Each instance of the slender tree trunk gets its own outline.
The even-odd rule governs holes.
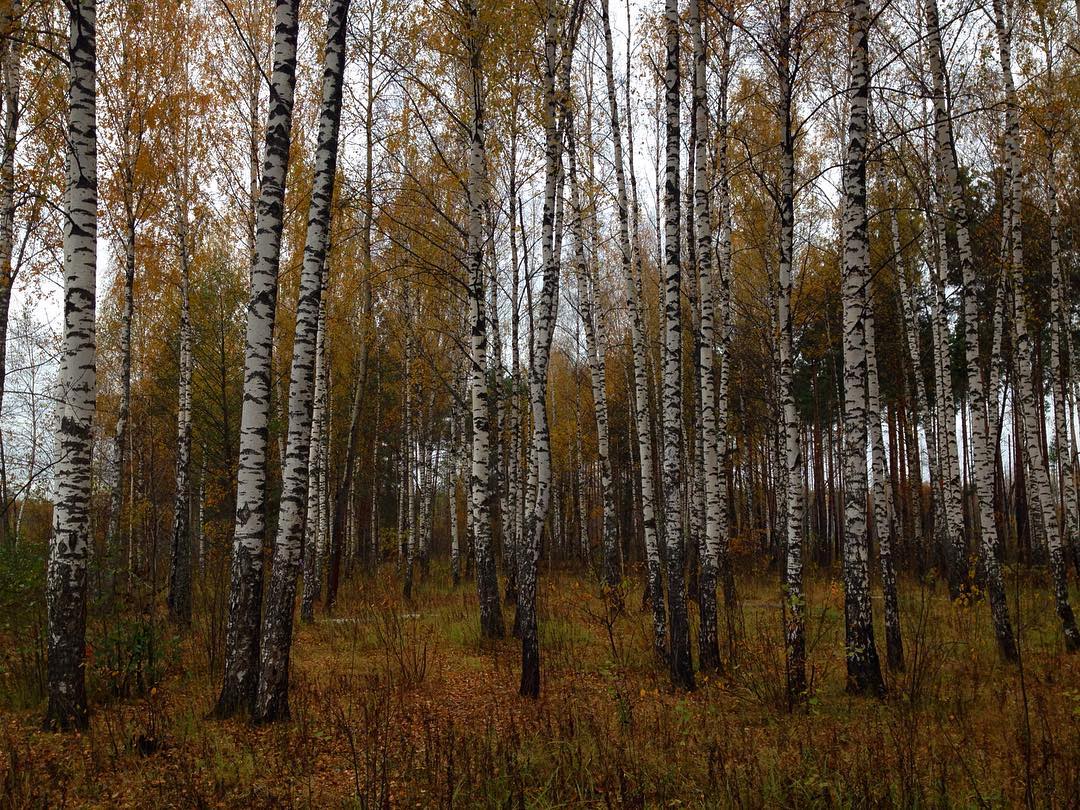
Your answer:
[[[173,531],[168,602],[170,619],[183,626],[190,625],[192,608],[192,569],[190,460],[192,439],[192,334],[190,305],[187,209],[182,203],[178,210],[177,229],[181,280],[181,312],[179,334],[179,367],[176,472]]]
[[[511,251],[511,340],[512,362],[509,397],[507,401],[510,412],[510,441],[508,451],[508,497],[509,525],[505,533],[506,563],[506,582],[505,601],[516,605],[517,599],[518,551],[521,544],[522,521],[521,517],[524,498],[521,461],[522,451],[522,420],[520,394],[521,388],[521,372],[519,338],[520,308],[519,290],[520,286],[519,252],[517,238],[517,135],[516,127],[511,131],[509,207],[508,227]],[[513,634],[517,635],[516,610]]]
[[[979,305],[975,283],[976,277],[970,241],[967,210],[950,123],[943,52],[936,0],[926,0],[925,12],[929,44],[930,67],[932,72],[934,117],[938,156],[944,176],[944,189],[950,218],[954,224],[964,290],[964,336],[969,400],[971,411],[973,494],[977,506],[972,515],[973,534],[977,542],[989,596],[996,635],[1001,652],[1009,661],[1017,657],[1000,569],[996,554],[993,511],[994,489],[994,453],[997,443],[990,430],[981,369],[978,324]],[[997,365],[999,359],[992,355],[989,366]],[[991,406],[996,412],[996,391]]]
[[[683,407],[682,370],[680,211],[680,72],[679,67],[680,23],[677,0],[665,0],[665,106],[666,128],[664,197],[664,297],[664,343],[665,349],[663,383],[663,482],[665,493],[665,537],[667,549],[668,589],[668,613],[670,625],[669,662],[673,686],[691,691],[695,686],[690,647],[690,631],[684,579],[685,547],[681,494],[683,441],[682,414]]]
[[[571,195],[574,260],[578,283],[580,315],[584,330],[597,434],[597,443],[601,474],[601,495],[603,506],[601,541],[603,562],[601,579],[607,589],[616,589],[621,578],[618,551],[613,476],[610,457],[609,422],[606,389],[606,367],[603,342],[598,338],[602,332],[595,297],[595,283],[586,257],[585,240],[584,206],[578,180],[576,161],[576,135],[572,124],[573,118],[568,115],[566,125],[566,148]]]
[[[367,346],[368,320],[372,305],[370,280],[365,282],[366,299],[362,324],[360,328],[361,344],[358,348],[358,367],[355,378],[350,413],[349,427],[343,473],[337,488],[338,495],[334,503],[330,540],[331,552],[327,576],[326,611],[331,612],[336,602],[340,578],[340,558],[343,547],[350,535],[348,528],[348,511],[354,489],[356,459],[359,452],[361,420],[367,377]],[[374,439],[373,455],[377,454],[377,435]],[[377,459],[372,459],[373,477]],[[327,475],[327,488],[329,485],[329,475]]]
[[[460,543],[458,513],[458,482],[462,456],[463,433],[459,424],[461,418],[455,406],[451,418],[451,452],[449,462],[449,484],[448,488],[450,541],[451,545],[450,560],[452,583],[453,587],[457,589],[461,579]]]
[[[403,595],[406,600],[411,600],[413,583],[417,528],[415,523],[416,505],[416,460],[414,456],[416,437],[414,429],[415,419],[413,411],[412,344],[412,334],[406,334],[404,341],[403,396],[404,404],[404,463],[403,470],[404,538],[402,542],[404,567],[403,572]],[[409,302],[409,294],[407,290],[404,295],[406,312],[405,327],[408,333],[415,327]]]
[[[320,539],[323,529],[322,513],[320,507],[323,488],[323,458],[321,438],[325,419],[325,396],[326,372],[322,350],[325,331],[325,276],[325,264],[320,270],[315,342],[310,346],[303,346],[313,353],[313,373],[304,381],[313,389],[307,396],[311,415],[308,427],[306,485],[304,504],[301,513],[301,538],[300,559],[302,570],[301,620],[306,623],[314,622],[314,603],[320,597],[322,574],[319,556]],[[296,351],[294,340],[294,365]]]
[[[3,403],[6,386],[6,357],[7,335],[11,295],[18,269],[12,263],[15,233],[15,162],[20,115],[21,63],[21,47],[16,26],[22,22],[22,0],[10,0],[5,5],[7,11],[0,11],[0,84],[4,112],[0,164],[0,413],[3,413]],[[2,440],[0,442],[0,541],[14,543],[18,533],[11,533],[11,511],[15,499],[9,499],[7,464]]]
[[[542,227],[543,284],[534,322],[532,356],[530,366],[530,397],[533,426],[530,490],[533,498],[522,547],[519,551],[518,602],[522,648],[521,695],[536,698],[540,693],[540,662],[536,598],[537,592],[537,568],[541,538],[551,499],[551,464],[547,406],[548,363],[555,325],[560,269],[557,227],[562,141],[558,126],[558,99],[555,86],[559,29],[555,1],[547,0],[545,10],[543,82],[543,118],[545,134],[545,178]],[[567,73],[573,50],[572,42],[566,42],[562,53]]]
[[[705,539],[699,584],[700,623],[699,634],[699,662],[702,671],[715,671],[721,668],[717,623],[716,583],[721,541],[721,511],[723,507],[720,485],[714,378],[715,312],[712,286],[713,268],[713,239],[707,147],[709,140],[706,88],[706,53],[705,28],[698,0],[690,0],[691,33],[693,44],[693,83],[692,113],[694,121],[694,181],[693,218],[696,253],[700,315],[697,366],[701,415],[701,439],[705,500]]]
[[[784,429],[785,465],[787,479],[785,512],[787,520],[784,528],[786,555],[783,580],[785,621],[787,690],[789,705],[794,706],[803,700],[806,690],[804,613],[805,603],[802,580],[802,526],[801,521],[803,493],[799,484],[799,470],[802,464],[798,417],[795,405],[793,386],[793,332],[792,313],[794,206],[794,155],[795,145],[792,116],[790,1],[784,0],[780,6],[779,68],[781,147],[779,278],[777,302],[777,315],[779,323],[779,392]]]
[[[918,347],[918,324],[913,317],[907,290],[906,271],[896,211],[892,210],[890,214],[890,233],[895,273],[898,281],[903,333],[907,348],[907,362],[903,364],[911,369],[911,404],[912,422],[909,436],[905,411],[901,409],[901,425],[905,426],[902,434],[907,455],[907,480],[910,501],[909,506],[910,540],[921,547],[923,518],[921,456],[918,437],[918,424],[923,421],[925,410],[922,388],[922,373]],[[896,199],[896,186],[889,186],[891,198]]]
[[[1073,465],[1073,451],[1068,428],[1068,374],[1064,363],[1066,356],[1072,363],[1073,357],[1069,355],[1069,320],[1064,298],[1064,282],[1062,277],[1060,235],[1060,217],[1057,200],[1057,180],[1055,151],[1052,146],[1048,156],[1047,183],[1050,235],[1051,285],[1051,373],[1053,382],[1055,426],[1055,443],[1058,466],[1059,500],[1061,504],[1063,544],[1065,552],[1071,553],[1075,564],[1080,566],[1080,535],[1077,488]]]
[[[49,546],[47,575],[48,705],[44,727],[52,729],[87,728],[88,722],[85,677],[87,570],[90,536],[90,498],[92,443],[96,377],[95,308],[97,233],[96,110],[96,10],[94,0],[80,0],[70,5],[69,73],[67,130],[66,223],[64,233],[64,329],[59,379],[63,393],[56,435],[59,452],[55,473],[53,532]]]
[[[720,230],[717,257],[719,281],[719,344],[721,359],[716,408],[718,487],[720,502],[718,533],[719,542],[716,566],[724,598],[729,659],[734,658],[736,651],[736,622],[737,600],[733,571],[729,556],[729,490],[732,486],[728,454],[729,386],[732,369],[730,350],[733,335],[732,302],[732,244],[728,154],[728,91],[731,73],[732,23],[726,19],[721,22],[722,63],[718,94],[718,144],[716,157],[719,225]]]
[[[956,434],[956,410],[953,397],[949,323],[946,309],[945,280],[948,264],[945,212],[943,203],[936,215],[931,215],[936,236],[933,242],[936,260],[931,266],[933,297],[932,312],[935,359],[938,461],[941,472],[939,480],[943,503],[941,526],[944,530],[943,544],[948,560],[951,593],[959,594],[970,587],[969,563],[965,541],[962,496],[963,490]]]
[[[864,323],[866,339],[867,379],[867,417],[870,437],[873,475],[872,499],[874,514],[874,526],[878,540],[884,608],[887,661],[890,669],[897,672],[905,670],[896,576],[893,557],[896,538],[895,508],[887,482],[887,471],[881,421],[880,390],[877,362],[874,310],[869,289],[865,289]]]
[[[325,332],[325,305],[326,267],[337,160],[338,134],[342,100],[346,30],[349,0],[334,0],[329,7],[314,175],[297,309],[297,323],[290,379],[288,440],[271,580],[262,632],[260,673],[254,717],[257,723],[289,718],[289,668],[296,584],[303,547],[305,505],[311,507],[308,498],[309,445],[321,442],[322,421],[313,429],[313,397],[320,400],[318,407],[325,412],[326,368],[320,351]]]
[[[131,342],[133,311],[133,291],[136,266],[136,222],[128,202],[129,209],[123,238],[124,258],[124,281],[120,336],[120,398],[115,430],[110,450],[109,472],[110,504],[107,537],[109,565],[111,569],[110,579],[114,578],[119,571],[123,541],[123,510],[125,497],[124,474],[127,463],[128,436],[131,396]]]
[[[267,507],[266,464],[271,376],[271,362],[283,215],[284,187],[289,154],[295,78],[298,0],[276,0],[273,67],[262,179],[258,207],[254,261],[251,274],[251,293],[247,312],[244,393],[240,435],[240,454],[237,482],[236,515],[233,543],[223,685],[215,713],[220,717],[233,716],[242,711],[254,712],[259,675],[259,635],[263,580],[262,559]],[[282,551],[292,546],[283,542]]]
[[[1006,27],[1002,0],[992,0],[1002,73],[1006,94],[1006,118],[1005,149],[1011,183],[1008,198],[1010,210],[1011,242],[1011,273],[1016,294],[1021,303],[1014,319],[1015,345],[1017,358],[1016,387],[1022,418],[1024,447],[1038,518],[1046,540],[1057,612],[1062,625],[1067,651],[1080,650],[1080,636],[1069,600],[1066,564],[1057,514],[1051,490],[1048,464],[1042,448],[1041,431],[1044,421],[1039,418],[1033,381],[1032,342],[1028,322],[1028,313],[1031,309],[1023,279],[1022,207],[1023,183],[1019,136],[1019,106],[1011,68],[1011,35]]]
[[[617,209],[620,255],[627,292],[628,307],[630,312],[634,383],[633,402],[641,492],[641,513],[646,557],[647,587],[653,612],[654,647],[661,659],[666,656],[666,622],[662,586],[662,570],[658,544],[654,499],[652,433],[648,393],[646,349],[641,300],[641,249],[637,241],[638,219],[635,182],[633,210],[628,212],[627,186],[623,158],[622,134],[614,78],[613,47],[608,0],[602,0],[601,9],[605,40],[605,66],[610,123],[612,133],[617,194]],[[631,143],[629,160],[633,163],[633,148]]]
[[[843,241],[843,313],[845,457],[844,481],[845,509],[843,554],[844,564],[847,687],[850,692],[883,695],[884,687],[874,639],[868,565],[866,431],[866,344],[863,291],[868,281],[869,252],[866,205],[866,152],[867,148],[870,76],[868,49],[870,16],[868,0],[849,0],[850,67],[851,79],[847,153],[843,167],[845,203],[842,227]]]
[[[487,198],[484,115],[479,21],[476,3],[470,0],[468,7],[468,44],[470,64],[472,115],[468,164],[468,263],[471,315],[471,362],[470,393],[472,417],[471,497],[472,531],[477,567],[476,577],[480,609],[481,631],[486,638],[502,638],[505,632],[501,610],[492,537],[491,511],[489,425],[489,396],[487,372],[487,305],[485,291],[483,219]]]

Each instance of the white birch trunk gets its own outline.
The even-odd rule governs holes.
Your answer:
[[[1006,102],[1005,152],[1009,170],[1010,186],[1007,197],[1010,209],[1011,271],[1014,288],[1020,303],[1014,321],[1014,334],[1017,359],[1017,380],[1016,389],[1022,417],[1024,449],[1029,471],[1029,492],[1033,491],[1034,512],[1046,539],[1057,612],[1062,625],[1067,651],[1080,650],[1080,636],[1069,600],[1067,573],[1058,517],[1051,490],[1048,465],[1041,446],[1039,420],[1034,391],[1031,337],[1028,322],[1029,303],[1023,275],[1022,210],[1023,184],[1019,131],[1019,105],[1011,67],[1011,33],[1006,27],[1002,0],[992,0]]]
[[[560,268],[557,229],[559,185],[562,150],[562,142],[557,126],[558,102],[555,86],[559,30],[555,0],[547,0],[545,10],[543,82],[543,119],[545,135],[545,176],[541,244],[543,268],[543,283],[534,321],[533,350],[530,367],[530,401],[533,423],[530,481],[533,501],[527,515],[527,525],[519,553],[518,599],[519,623],[522,645],[521,695],[536,698],[540,693],[540,667],[537,610],[537,567],[541,537],[551,501],[551,465],[547,405],[548,362],[555,327]],[[562,53],[567,74],[573,49],[568,42]]]
[[[460,553],[461,546],[459,534],[458,507],[458,486],[459,472],[462,455],[461,448],[463,437],[459,425],[460,417],[456,407],[451,416],[451,452],[449,462],[449,480],[448,485],[450,548],[450,561],[452,584],[455,589],[460,583],[461,574]]]
[[[121,558],[120,550],[123,540],[124,475],[127,456],[131,395],[131,348],[134,282],[136,263],[135,249],[136,233],[136,223],[128,202],[129,211],[123,238],[124,259],[123,302],[121,313],[120,344],[120,398],[114,434],[110,448],[109,469],[110,508],[106,538],[111,579],[116,579]]]
[[[669,662],[673,686],[691,691],[695,684],[690,648],[690,632],[684,580],[685,544],[682,504],[683,409],[682,374],[680,207],[680,75],[679,67],[680,23],[677,0],[666,0],[664,15],[665,47],[665,103],[664,256],[663,268],[664,344],[662,400],[663,404],[663,486],[665,494],[665,537],[667,553],[669,637]]]
[[[870,437],[873,475],[872,499],[874,512],[874,524],[878,541],[883,596],[887,661],[890,669],[897,672],[904,670],[904,661],[896,576],[893,558],[893,547],[897,536],[895,514],[891,488],[886,485],[888,475],[881,421],[880,388],[877,364],[874,308],[867,288],[864,321],[866,340],[867,362],[867,417]]]
[[[485,148],[485,133],[478,10],[474,0],[470,0],[467,11],[472,113],[469,149],[467,191],[468,223],[467,263],[469,278],[471,334],[470,343],[471,370],[470,393],[473,432],[470,481],[472,532],[476,561],[476,575],[482,635],[489,638],[501,638],[504,634],[492,538],[491,515],[489,417],[489,392],[487,384],[487,308],[485,289],[483,224],[488,192],[487,187]]]
[[[969,403],[971,412],[973,491],[977,507],[972,514],[972,524],[985,576],[999,648],[1007,659],[1013,660],[1016,653],[1000,569],[995,551],[996,541],[993,513],[994,485],[994,451],[997,437],[990,431],[988,408],[980,365],[978,302],[967,212],[952,133],[947,97],[944,58],[936,0],[926,0],[925,10],[933,88],[933,109],[938,156],[944,176],[944,188],[950,218],[954,225],[964,289],[964,334]],[[989,366],[997,365],[997,357],[992,355]],[[989,407],[997,410],[996,394]]]
[[[847,675],[847,691],[882,695],[884,688],[874,638],[868,565],[866,433],[866,340],[864,320],[864,287],[868,283],[869,251],[866,205],[866,158],[868,126],[870,74],[868,52],[870,14],[868,0],[849,0],[850,70],[848,144],[843,170],[845,202],[842,225],[843,245],[843,314],[845,458],[844,472],[845,510],[843,556],[844,567]]]
[[[261,188],[258,203],[254,261],[251,272],[251,292],[247,312],[243,409],[241,416],[235,526],[233,543],[223,685],[215,714],[226,718],[242,711],[254,711],[259,675],[259,638],[263,575],[262,568],[263,537],[266,529],[266,465],[271,377],[271,362],[283,215],[284,186],[289,155],[295,76],[298,0],[276,0],[273,66]]]
[[[610,457],[609,423],[606,390],[606,367],[600,319],[595,298],[595,282],[586,257],[584,211],[576,164],[576,137],[571,116],[567,117],[565,134],[571,195],[573,249],[579,296],[579,307],[586,340],[586,353],[590,374],[601,476],[601,491],[603,506],[603,522],[601,534],[602,562],[602,580],[606,588],[613,589],[618,586],[620,578],[616,525],[613,476]]]
[[[802,450],[793,387],[793,329],[791,299],[793,283],[794,241],[794,141],[792,104],[790,2],[783,0],[780,6],[779,68],[781,149],[779,277],[777,301],[779,372],[779,393],[784,431],[785,456],[784,461],[786,503],[782,505],[787,524],[782,527],[786,552],[783,587],[784,595],[788,704],[801,701],[806,691],[804,614],[805,606],[802,578],[802,525],[803,493],[801,485]]]
[[[970,584],[969,567],[964,536],[962,489],[956,434],[956,411],[954,405],[952,387],[952,368],[944,283],[944,275],[948,266],[945,220],[945,213],[942,209],[929,214],[934,230],[931,249],[935,260],[931,263],[932,307],[932,330],[934,351],[937,461],[939,471],[938,482],[942,505],[937,526],[942,534],[940,540],[946,555],[950,584],[950,592],[956,599]]]
[[[11,295],[18,268],[12,262],[15,233],[15,163],[21,107],[21,44],[17,35],[22,17],[22,0],[9,0],[0,14],[0,88],[4,112],[0,136],[2,149],[0,156],[0,412],[2,412],[6,381],[6,347]],[[14,541],[18,536],[18,530],[9,535],[11,524],[6,458],[0,445],[0,541]]]
[[[177,235],[181,280],[181,311],[179,331],[179,372],[177,428],[177,449],[173,531],[168,602],[170,618],[181,625],[189,625],[191,621],[192,601],[192,569],[190,460],[192,439],[192,335],[189,286],[189,261],[187,215],[186,205],[182,203],[178,208]],[[186,193],[186,187],[180,193]]]
[[[95,313],[97,234],[96,110],[96,10],[94,0],[79,0],[70,5],[69,74],[67,123],[66,220],[64,235],[64,324],[59,378],[61,392],[57,429],[58,461],[55,468],[53,531],[49,546],[47,573],[47,670],[48,704],[45,726],[57,729],[84,728],[89,724],[85,685],[85,633],[90,520],[92,425],[95,409],[96,366]]]
[[[318,548],[323,527],[320,499],[323,483],[322,445],[320,439],[323,431],[325,372],[323,355],[321,351],[325,326],[325,266],[320,273],[317,314],[316,338],[313,345],[304,344],[304,349],[313,352],[313,379],[306,379],[306,384],[314,388],[308,395],[311,412],[307,446],[307,482],[301,521],[302,535],[300,555],[302,564],[301,620],[307,623],[314,622],[314,603],[320,596],[322,580]],[[294,341],[294,359],[296,350]]]
[[[1073,467],[1073,451],[1068,428],[1068,377],[1063,358],[1068,357],[1071,364],[1075,355],[1070,355],[1068,343],[1070,331],[1068,313],[1063,293],[1065,284],[1062,277],[1060,235],[1060,218],[1057,199],[1057,178],[1055,153],[1052,147],[1048,157],[1047,184],[1050,236],[1051,284],[1051,370],[1054,401],[1056,455],[1058,463],[1059,499],[1061,507],[1064,551],[1072,554],[1075,564],[1080,565],[1080,534],[1077,487]]]
[[[633,212],[628,211],[627,186],[625,175],[621,127],[614,78],[613,49],[608,0],[602,0],[601,9],[605,40],[605,67],[609,112],[613,143],[617,198],[617,211],[620,255],[627,292],[628,309],[630,313],[634,384],[633,395],[633,414],[636,431],[641,495],[641,515],[646,556],[647,586],[653,611],[654,648],[662,658],[666,648],[666,621],[662,591],[662,577],[654,501],[652,430],[648,391],[646,349],[641,300],[641,250],[638,241],[638,218],[635,188]],[[634,160],[631,127],[627,130],[631,141],[629,160]]]
[[[709,138],[706,84],[706,54],[705,27],[698,0],[690,0],[690,10],[693,51],[692,113],[694,121],[694,171],[693,222],[696,245],[697,275],[700,317],[697,365],[701,418],[701,452],[705,501],[704,550],[699,581],[700,606],[699,663],[702,671],[718,671],[721,666],[718,637],[716,588],[721,542],[721,504],[714,380],[715,315],[713,291],[713,238],[710,196],[711,178],[708,169],[708,150]]]
[[[267,529],[266,458],[270,392],[270,367],[281,245],[285,180],[293,117],[293,98],[296,75],[297,0],[279,0],[274,9],[274,50],[266,147],[256,220],[255,263],[252,268],[252,298],[248,304],[244,376],[244,400],[240,432],[240,465],[237,478],[237,523],[234,530],[226,648],[226,673],[217,710],[219,715],[231,715],[246,708],[262,720],[288,715],[287,686],[288,649],[293,627],[293,603],[305,488],[310,417],[312,347],[318,323],[320,277],[327,240],[311,241],[320,230],[309,228],[309,244],[316,254],[309,257],[307,247],[301,283],[289,403],[289,441],[296,446],[287,448],[275,557],[267,624],[261,634],[264,653],[259,661],[259,609],[262,587],[262,537]]]

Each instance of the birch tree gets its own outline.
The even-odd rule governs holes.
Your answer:
[[[793,392],[793,333],[792,300],[794,249],[794,186],[796,138],[793,119],[794,74],[790,0],[781,0],[779,11],[779,30],[777,68],[779,86],[780,150],[780,185],[778,202],[780,223],[777,302],[779,374],[778,384],[784,430],[786,485],[783,489],[786,524],[783,528],[786,557],[784,567],[784,593],[787,689],[789,703],[793,704],[801,700],[806,690],[804,613],[805,603],[802,586],[802,489],[799,482],[802,459],[798,420]]]
[[[325,417],[325,398],[326,376],[325,360],[323,352],[326,326],[326,269],[325,260],[320,272],[320,286],[315,343],[312,347],[314,370],[310,397],[311,412],[307,450],[307,475],[305,501],[302,512],[302,572],[301,621],[314,622],[314,602],[320,597],[322,577],[319,553],[320,539],[323,527],[320,495],[324,487],[322,440]],[[294,363],[297,349],[294,340]]]
[[[699,661],[702,671],[717,671],[721,666],[718,640],[716,595],[717,569],[720,554],[722,501],[720,487],[714,377],[714,348],[715,344],[713,282],[713,239],[707,147],[709,140],[706,82],[706,54],[705,25],[698,0],[689,0],[690,22],[693,48],[692,113],[694,121],[694,183],[693,212],[700,314],[697,367],[701,413],[701,431],[705,501],[705,555],[701,562],[699,585],[700,595]]]
[[[882,428],[874,309],[869,289],[865,289],[864,325],[866,340],[867,382],[867,422],[869,430],[873,483],[871,495],[875,532],[878,540],[884,610],[887,661],[891,671],[904,671],[904,659],[895,566],[893,558],[893,548],[896,536],[894,507],[891,494],[892,490],[887,485],[886,459]]]
[[[602,580],[605,587],[612,591],[619,585],[620,577],[619,555],[614,498],[614,487],[610,453],[609,424],[606,388],[606,367],[602,331],[595,293],[595,281],[586,256],[585,235],[585,208],[579,183],[576,158],[577,145],[572,113],[567,113],[565,126],[566,152],[571,194],[573,250],[575,270],[578,283],[580,316],[586,340],[586,354],[592,392],[601,475],[602,519]]]
[[[690,632],[684,580],[685,552],[682,505],[682,368],[680,209],[680,20],[677,0],[666,0],[664,13],[665,55],[664,91],[665,96],[664,253],[663,279],[664,297],[663,430],[663,486],[665,494],[665,540],[667,549],[669,640],[669,660],[672,683],[677,688],[692,690],[695,684],[690,649]]]
[[[562,220],[557,199],[561,194],[562,134],[558,126],[559,101],[556,89],[556,77],[561,59],[565,75],[569,76],[579,7],[575,2],[563,27],[562,48],[559,54],[560,24],[556,0],[546,0],[544,7],[544,55],[542,63],[544,146],[544,188],[541,243],[543,281],[539,300],[536,306],[529,378],[530,405],[533,422],[529,490],[532,495],[523,543],[519,549],[518,604],[522,650],[521,695],[534,698],[539,696],[540,682],[539,638],[537,615],[537,566],[541,537],[551,501],[551,457],[547,407],[548,366],[555,327],[560,268],[560,241],[556,219]]]
[[[634,228],[630,227],[631,213],[628,209],[627,185],[623,154],[622,133],[614,75],[613,45],[608,0],[604,0],[600,5],[605,43],[605,72],[610,123],[613,144],[619,248],[631,325],[631,338],[633,358],[633,415],[636,436],[641,497],[641,518],[645,547],[648,591],[652,608],[654,648],[661,659],[666,656],[666,621],[662,591],[662,572],[657,533],[653,473],[652,422],[648,392],[645,330],[642,315],[641,248],[637,241],[638,228],[636,198],[632,216]],[[631,144],[629,160],[633,161],[633,148]]]
[[[16,198],[15,193],[15,168],[19,125],[23,101],[21,97],[21,68],[22,46],[18,36],[21,27],[22,7],[21,0],[9,0],[0,10],[0,100],[3,110],[0,134],[0,234],[0,412],[2,412],[6,382],[7,333],[12,293],[17,274],[14,264]],[[0,441],[0,532],[0,540],[7,541],[11,527],[8,498],[7,464],[2,441]]]
[[[177,429],[176,488],[168,602],[170,617],[177,623],[187,625],[191,623],[192,600],[191,486],[190,475],[192,436],[192,376],[193,366],[190,288],[190,264],[188,214],[182,195],[178,203],[176,238],[180,269],[180,285],[181,307],[179,330],[179,372]],[[181,195],[187,190],[182,188]]]
[[[328,9],[318,140],[297,310],[297,323],[290,380],[288,441],[271,580],[262,630],[259,681],[254,716],[256,723],[289,718],[289,670],[296,584],[302,549],[305,507],[308,503],[308,468],[310,443],[321,443],[322,436],[312,430],[313,387],[321,410],[325,413],[326,365],[320,349],[325,335],[325,303],[323,299],[336,171],[344,72],[346,34],[349,0],[333,0]],[[320,529],[326,525],[326,510],[320,502]],[[316,363],[324,370],[318,378]],[[315,463],[320,463],[324,455],[318,453]]]
[[[925,12],[932,78],[934,127],[938,157],[944,174],[944,191],[948,204],[949,216],[955,227],[958,255],[964,288],[964,339],[969,401],[972,427],[973,492],[977,508],[973,513],[972,525],[982,564],[999,648],[1006,659],[1015,659],[1016,651],[999,564],[995,550],[993,528],[994,468],[994,450],[996,435],[990,430],[989,413],[997,410],[996,394],[989,402],[984,392],[979,343],[979,307],[966,204],[961,183],[946,94],[945,65],[936,0],[926,0]],[[991,364],[996,364],[996,358],[990,357]]]
[[[295,80],[298,0],[275,0],[273,68],[270,80],[270,101],[256,227],[255,248],[245,340],[244,401],[241,415],[235,525],[233,541],[223,683],[215,711],[220,718],[255,710],[255,696],[260,677],[259,636],[263,581],[262,558],[267,509],[266,462],[271,382],[270,376],[283,218],[284,183],[289,156]]]
[[[54,509],[47,570],[47,668],[48,705],[44,725],[52,729],[87,728],[88,718],[85,678],[87,571],[90,537],[92,424],[95,412],[96,376],[95,314],[97,236],[96,103],[96,0],[80,0],[69,5],[67,160],[65,201],[66,215],[63,243],[64,265],[64,313],[60,380],[62,404],[57,427],[58,461],[55,474]]]
[[[1032,341],[1028,319],[1031,307],[1023,277],[1024,260],[1022,226],[1023,179],[1019,137],[1019,107],[1011,63],[1011,33],[1006,25],[1002,0],[993,0],[993,11],[1006,104],[1005,154],[1008,167],[1009,186],[1008,194],[1011,253],[1011,274],[1018,301],[1014,324],[1015,347],[1017,356],[1016,389],[1021,415],[1025,460],[1028,468],[1036,515],[1047,543],[1056,609],[1062,625],[1066,648],[1070,651],[1080,650],[1080,635],[1069,600],[1066,565],[1056,506],[1051,491],[1048,465],[1041,446],[1041,431],[1033,383]]]
[[[484,248],[484,213],[487,206],[487,189],[481,32],[478,8],[475,0],[466,0],[465,17],[469,71],[471,113],[466,194],[468,211],[466,261],[468,278],[471,322],[469,395],[472,421],[472,437],[470,483],[471,530],[476,558],[476,576],[482,636],[489,638],[501,638],[505,635],[492,542],[490,473],[489,416],[487,361],[487,299],[485,293]]]
[[[866,379],[867,369],[863,290],[868,282],[869,251],[866,204],[866,157],[868,133],[870,72],[868,52],[870,14],[868,0],[849,0],[850,78],[848,97],[850,106],[846,154],[843,166],[844,205],[842,225],[843,256],[844,445],[845,465],[843,572],[845,592],[845,635],[848,691],[856,693],[884,694],[884,687],[874,639],[868,565],[866,434]]]

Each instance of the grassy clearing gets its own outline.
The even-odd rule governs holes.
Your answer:
[[[402,602],[391,570],[348,583],[335,617],[299,629],[293,654],[292,721],[267,728],[203,719],[215,698],[219,675],[212,667],[213,622],[203,619],[165,658],[156,687],[133,679],[121,698],[96,663],[89,674],[95,709],[90,732],[74,737],[39,732],[42,705],[10,666],[2,672],[7,693],[0,696],[0,806],[216,807],[229,806],[430,807],[998,806],[1076,807],[1080,796],[1080,660],[1065,654],[1046,583],[1024,581],[1010,593],[1015,617],[1018,597],[1024,656],[1023,671],[998,661],[985,604],[950,604],[943,589],[911,581],[902,583],[907,672],[890,674],[886,702],[848,697],[844,691],[842,593],[834,581],[809,582],[809,660],[814,692],[805,710],[789,714],[784,704],[778,588],[770,578],[740,578],[743,606],[738,657],[689,695],[673,693],[651,650],[649,615],[640,611],[641,592],[628,584],[623,614],[608,612],[594,583],[564,573],[541,580],[543,693],[536,703],[517,697],[517,643],[481,641],[472,582],[450,591],[447,572],[437,564],[410,604]],[[4,638],[4,662],[15,661],[16,638]]]

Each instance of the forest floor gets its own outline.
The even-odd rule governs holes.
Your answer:
[[[92,724],[82,735],[41,732],[42,703],[0,695],[0,806],[199,807],[247,806],[396,807],[657,807],[1009,806],[1072,807],[1080,806],[1080,655],[1066,655],[1047,583],[1026,581],[1009,594],[1014,621],[1019,600],[1023,666],[1006,665],[997,657],[985,602],[951,604],[943,586],[902,580],[906,672],[889,674],[885,701],[844,694],[842,592],[835,581],[812,578],[809,587],[808,653],[812,693],[805,707],[791,713],[785,703],[779,590],[774,577],[746,576],[737,580],[743,605],[738,653],[722,673],[700,677],[696,693],[674,693],[651,651],[651,615],[640,610],[641,591],[628,585],[626,612],[611,614],[593,581],[549,571],[541,578],[542,696],[536,702],[518,697],[519,642],[480,639],[474,583],[447,588],[447,569],[437,564],[407,604],[391,571],[349,581],[333,617],[298,627],[292,658],[291,721],[266,727],[206,719],[216,697],[220,619],[204,603],[192,631],[168,649],[157,685],[139,690],[137,680],[125,680],[127,698],[107,698],[108,664],[91,659]]]

